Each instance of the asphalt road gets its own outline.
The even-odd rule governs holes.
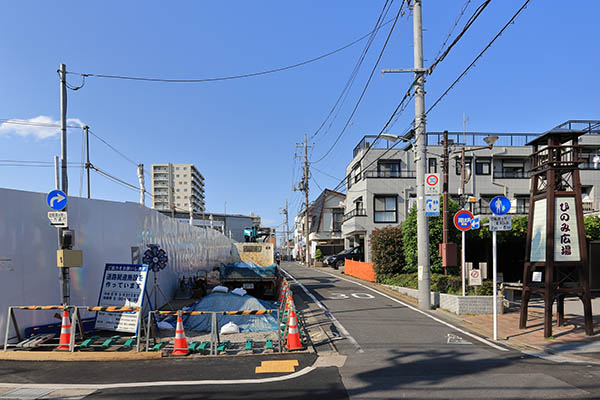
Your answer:
[[[344,277],[326,273],[326,269],[305,268],[294,263],[285,263],[281,266],[290,273],[327,308],[338,323],[338,329],[347,339],[334,342],[338,351],[348,357],[339,373],[350,399],[437,398],[463,399],[468,398],[533,398],[556,399],[579,398],[600,398],[600,367],[583,363],[559,363],[525,355],[515,350],[502,351],[454,329],[365,286],[361,286]],[[309,297],[296,285],[294,293]]]

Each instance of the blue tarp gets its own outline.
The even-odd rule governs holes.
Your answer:
[[[185,311],[235,311],[269,309],[275,309],[278,307],[270,302],[258,299],[250,295],[240,296],[229,293],[213,293],[189,306]],[[272,314],[258,315],[217,315],[217,319],[219,328],[229,322],[233,322],[240,328],[240,332],[262,332],[273,331],[277,329],[277,313]],[[206,315],[190,316],[183,316],[182,319],[185,330],[194,330],[204,332],[209,332],[211,328],[211,314]],[[176,322],[176,317],[171,317],[166,320],[174,326]]]
[[[243,277],[252,278],[272,278],[276,277],[278,273],[278,269],[276,265],[266,267],[260,266],[251,262],[236,262],[232,264],[221,264],[220,269],[221,279],[227,279]]]

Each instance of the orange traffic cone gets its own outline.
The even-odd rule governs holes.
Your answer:
[[[297,316],[293,307],[290,310],[291,315],[290,316],[288,324],[288,328],[286,346],[287,350],[293,350],[300,349],[303,347],[300,340],[299,331],[297,324]]]
[[[188,346],[186,340],[182,321],[180,313],[178,313],[177,318],[176,332],[174,344],[174,349],[172,353],[174,355],[185,355],[189,354]]]
[[[59,346],[56,350],[70,350],[71,332],[71,324],[68,310],[64,308],[63,312],[60,337]]]

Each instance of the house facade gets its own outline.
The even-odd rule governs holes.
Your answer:
[[[395,145],[387,140],[366,135],[353,150],[353,158],[346,168],[346,191],[345,210],[342,227],[345,248],[360,246],[365,250],[365,261],[371,261],[369,237],[372,231],[378,228],[399,225],[405,220],[411,207],[416,203],[416,178],[415,153],[411,144]],[[530,161],[531,147],[526,144],[541,133],[449,132],[449,142],[454,142],[450,148],[449,167],[449,193],[451,198],[458,199],[462,188],[462,168],[461,149],[465,148],[465,195],[473,195],[477,201],[470,206],[473,213],[483,215],[491,214],[489,204],[492,198],[498,195],[506,195],[511,201],[511,214],[528,214],[530,189]],[[585,130],[586,134],[581,137],[579,143],[582,147],[582,157],[584,162],[580,164],[584,211],[592,213],[600,210],[600,121],[568,121],[553,129]],[[443,132],[429,132],[427,136],[427,148],[426,173],[442,173]],[[492,149],[469,150],[473,148],[487,146],[483,139],[488,136],[499,136]]]

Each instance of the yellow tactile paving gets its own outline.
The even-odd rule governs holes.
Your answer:
[[[255,373],[276,373],[291,372],[295,372],[295,367],[299,365],[298,360],[279,360],[275,361],[265,361],[261,362],[261,366],[256,367]]]

